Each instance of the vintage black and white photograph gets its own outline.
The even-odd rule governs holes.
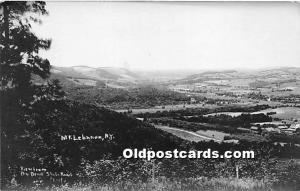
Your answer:
[[[160,1],[134,2],[82,1],[1,1],[0,6],[0,74],[1,78],[0,97],[1,157],[1,190],[6,191],[295,191],[300,190],[300,2],[164,2]]]

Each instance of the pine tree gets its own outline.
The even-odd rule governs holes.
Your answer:
[[[33,23],[41,23],[40,16],[49,14],[45,8],[45,2],[3,2],[0,5],[0,75],[1,82],[0,93],[0,103],[1,149],[1,185],[15,176],[15,170],[22,159],[26,145],[23,138],[27,131],[25,125],[19,121],[23,121],[30,104],[36,99],[36,94],[41,94],[57,92],[52,90],[53,86],[38,86],[32,83],[32,75],[37,75],[44,79],[48,77],[50,73],[50,64],[48,60],[39,56],[39,52],[42,48],[46,50],[50,48],[51,41],[47,39],[41,39],[36,36],[32,30]],[[56,81],[54,87],[58,85]]]
[[[38,38],[32,31],[32,23],[41,23],[40,16],[48,14],[45,8],[45,2],[5,2],[0,5],[3,11],[0,24],[1,31],[0,35],[1,39],[0,41],[1,61],[0,65],[1,73],[1,83],[2,89],[11,88],[16,88],[24,90],[30,86],[31,75],[34,74],[38,75],[43,78],[49,77],[50,65],[49,60],[41,58],[38,54],[41,49],[49,49],[51,42],[50,40]]]

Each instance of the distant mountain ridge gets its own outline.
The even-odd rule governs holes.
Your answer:
[[[248,79],[252,78],[253,79],[255,78],[263,80],[267,80],[273,78],[281,78],[281,80],[286,79],[299,79],[300,81],[300,68],[296,67],[284,67],[282,68],[266,69],[262,70],[248,71],[228,70],[220,71],[207,71],[196,74],[190,75],[184,78],[177,81],[177,82],[181,83],[182,82],[184,83],[189,82],[193,83],[198,82],[210,80],[214,80],[235,79],[237,78],[242,79]]]
[[[52,66],[51,71],[51,78],[55,78],[60,80],[64,83],[73,83],[76,85],[83,85],[94,86],[97,84],[105,84],[109,86],[117,87],[121,88],[124,86],[131,84],[137,84],[141,78],[139,75],[124,68],[103,67],[95,68],[87,66],[82,66],[62,67]]]
[[[99,80],[117,80],[124,81],[133,82],[139,79],[140,77],[139,75],[124,68],[103,67],[95,68],[90,67],[86,66],[81,66],[63,67],[59,67],[53,66],[51,72],[54,73],[58,74],[62,74],[68,77],[81,78],[85,78]]]

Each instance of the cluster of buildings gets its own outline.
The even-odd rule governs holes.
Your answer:
[[[297,132],[297,130],[300,131],[300,123],[293,123],[295,124],[291,124],[290,127],[286,126],[278,126],[278,130],[279,128],[281,132],[284,132],[289,134],[293,134]]]
[[[297,133],[297,130],[299,133],[300,129],[300,123],[294,123],[289,126],[287,125],[279,125],[276,127],[270,127],[262,128],[261,130],[263,130],[267,132],[269,132],[284,133],[292,135]],[[256,126],[253,126],[249,129],[255,132],[259,132],[260,128]]]

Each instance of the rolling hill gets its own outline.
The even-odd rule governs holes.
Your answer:
[[[178,84],[191,83],[199,83],[212,80],[245,80],[249,81],[249,85],[255,85],[254,82],[259,82],[260,86],[267,86],[271,84],[278,83],[283,84],[281,83],[286,83],[291,82],[300,81],[300,68],[292,67],[285,67],[283,68],[278,68],[263,70],[241,71],[235,70],[213,71],[209,71],[196,74],[190,75],[182,79],[178,80],[177,81]]]
[[[118,88],[123,88],[128,86],[137,84],[141,78],[139,75],[126,69],[122,68],[104,67],[94,68],[86,66],[61,67],[60,67],[52,66],[51,73],[51,77],[49,78],[55,79],[59,79],[63,85],[81,85],[90,86],[105,85],[109,87]]]

